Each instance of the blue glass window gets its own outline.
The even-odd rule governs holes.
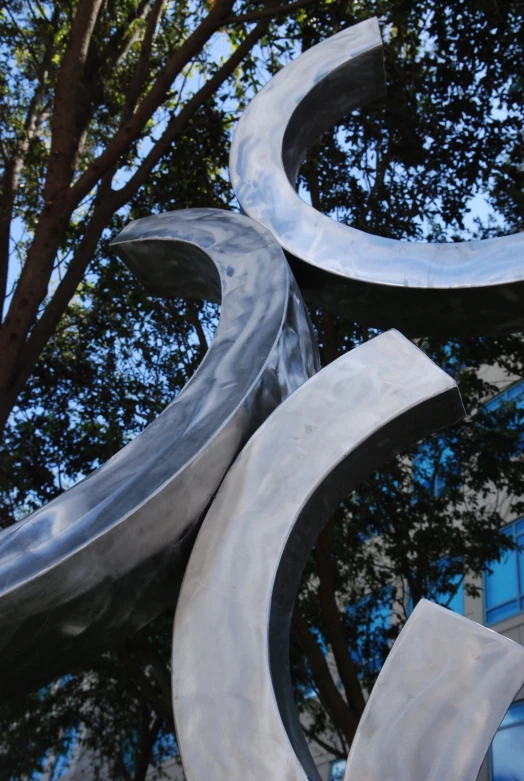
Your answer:
[[[515,404],[517,412],[516,420],[513,427],[520,432],[518,444],[518,452],[524,451],[524,380],[520,380],[512,385],[485,404],[485,408],[489,411],[496,411],[502,404],[511,403]]]
[[[514,550],[507,552],[499,562],[490,563],[489,567],[491,572],[485,572],[485,598],[486,624],[490,625],[506,619],[524,611],[524,551]],[[505,529],[504,533],[513,539],[520,546],[524,546],[524,520],[520,520]]]
[[[69,769],[73,751],[77,736],[77,728],[72,728],[65,733],[61,753],[51,756],[49,750],[41,761],[45,769],[42,771],[34,771],[30,777],[30,781],[41,781],[46,778],[49,781],[59,781]]]
[[[58,756],[54,764],[52,772],[50,776],[50,781],[57,781],[68,771],[70,764],[74,746],[76,741],[77,732],[76,727],[68,731],[65,742],[63,753]]]
[[[436,453],[429,443],[425,443],[420,446],[418,451],[413,460],[414,480],[428,490],[432,490],[432,496],[439,497],[445,489],[446,483],[445,473],[450,467],[450,462],[453,458],[453,451],[451,447],[442,445],[439,456],[438,462],[436,462]]]
[[[493,740],[490,753],[491,781],[524,781],[524,702],[520,702],[513,705],[502,722]]]
[[[153,756],[156,762],[162,762],[171,757],[176,756],[178,752],[178,748],[175,737],[171,731],[161,732],[154,745],[153,750]]]
[[[432,599],[440,605],[444,606],[460,615],[464,615],[464,596],[463,573],[458,573],[448,580],[450,587],[457,588],[451,598],[449,593],[441,592],[435,593]],[[452,559],[442,558],[439,563],[443,568],[448,566],[452,563],[461,564],[461,558]]]
[[[356,604],[348,607],[348,615],[359,622],[359,636],[355,645],[351,650],[352,660],[361,668],[365,668],[368,673],[375,673],[379,671],[382,665],[386,649],[385,631],[389,629],[391,613],[391,590],[388,586],[382,593],[379,599],[375,601],[370,597],[365,597]]]
[[[464,588],[462,576],[458,575],[452,579],[452,583],[454,586],[458,584],[457,590],[448,603],[449,595],[438,594],[436,600],[440,604],[444,605],[457,614],[464,615]]]
[[[428,442],[422,444],[413,460],[413,479],[428,490],[432,490],[432,494],[437,498],[442,494],[446,486],[446,480],[445,473],[452,469],[458,468],[458,464],[453,463],[454,454],[452,447],[444,445],[444,441],[441,437],[436,444],[441,443],[440,453]],[[524,450],[524,380],[520,380],[484,404],[484,409],[491,413],[506,403],[513,403],[518,411],[522,411],[517,417],[515,425],[522,433],[517,452]]]
[[[330,765],[329,781],[343,781],[346,763],[346,760],[341,759],[333,761]]]
[[[485,408],[489,411],[495,410],[504,403],[511,402],[515,403],[516,408],[520,410],[524,410],[524,380],[520,380],[512,385],[502,392],[498,394],[492,399],[485,404]]]
[[[464,592],[463,575],[458,573],[448,580],[451,586],[456,587],[456,592],[450,597],[450,593],[439,592],[428,594],[427,598],[436,603],[447,608],[460,615],[464,615]],[[410,594],[408,605],[408,616],[413,611],[413,602]],[[443,558],[438,562],[443,566],[449,564],[449,559]]]

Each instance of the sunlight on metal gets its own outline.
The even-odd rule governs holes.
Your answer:
[[[255,433],[229,471],[207,515],[188,565],[175,617],[172,664],[175,721],[187,781],[229,781],[235,779],[302,781],[319,778],[304,738],[292,694],[288,650],[291,616],[303,568],[318,534],[342,498],[385,461],[443,426],[461,419],[463,410],[456,383],[401,334],[392,330],[361,345],[323,369],[287,399]]]
[[[293,608],[303,568],[320,531],[342,498],[388,459],[464,415],[457,384],[396,330],[365,342],[319,372],[317,346],[307,312],[281,246],[289,254],[303,291],[324,307],[377,327],[394,325],[412,333],[494,333],[524,329],[524,235],[460,244],[412,244],[370,235],[330,220],[300,199],[293,186],[305,152],[317,136],[348,111],[384,94],[381,40],[377,21],[371,18],[314,47],[278,73],[251,103],[238,124],[231,154],[231,179],[246,216],[210,209],[178,211],[131,222],[112,245],[152,295],[194,297],[223,302],[220,321],[207,356],[182,392],[144,432],[86,479],[20,523],[0,533],[0,694],[6,696],[36,687],[137,630],[175,603],[187,563],[176,614],[173,643],[173,705],[187,781],[302,781],[319,779],[294,706],[289,670],[289,635]],[[370,697],[352,745],[345,772],[345,781],[474,781],[490,741],[524,677],[524,647],[424,600],[416,607],[390,653]],[[494,610],[507,598],[493,592]]]
[[[345,781],[375,781],[386,778],[401,781],[475,781],[494,734],[524,679],[524,647],[503,636],[426,600],[422,600],[416,607],[394,645],[376,682],[356,732],[345,769]]]
[[[267,230],[246,217],[214,209],[197,209],[164,214],[132,222],[112,244],[152,295],[170,297],[179,295],[222,301],[220,321],[213,341],[200,367],[177,398],[145,430],[104,465],[68,491],[0,535],[0,694],[8,697],[48,681],[143,626],[176,601],[182,575],[204,513],[233,459],[254,431],[276,406],[319,368],[316,345],[302,299],[281,249]]]
[[[296,175],[307,152],[317,137],[351,111],[385,95],[382,43],[377,19],[369,19],[345,30],[316,45],[278,72],[250,103],[237,124],[230,156],[231,180],[242,210],[268,228],[285,250],[304,296],[324,307],[360,323],[380,328],[399,327],[406,335],[513,332],[524,329],[524,233],[480,241],[428,244],[395,240],[367,233],[329,219],[304,201],[295,190]]]

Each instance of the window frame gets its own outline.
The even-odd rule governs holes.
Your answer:
[[[514,564],[516,572],[517,586],[517,594],[513,599],[509,599],[494,606],[488,607],[488,580],[490,573],[485,569],[483,573],[483,622],[485,626],[489,628],[497,624],[507,621],[524,614],[524,575],[521,582],[519,567],[519,555],[524,556],[524,547],[521,551],[518,546],[514,551],[515,554],[515,560]],[[524,516],[521,516],[503,527],[502,532],[509,535],[511,533],[512,537],[515,542],[522,536],[524,542]],[[494,620],[489,619],[488,614],[493,611],[508,605],[514,601],[518,604],[515,612],[510,615],[500,619]],[[519,532],[518,527],[519,524],[523,524]],[[510,555],[513,551],[508,551],[505,555]],[[502,561],[493,563],[502,564]]]
[[[503,720],[499,726],[487,753],[488,776],[490,781],[494,781],[493,752],[493,742],[496,736],[500,731],[524,725],[524,713],[522,719],[522,720],[506,726],[502,726],[509,712],[515,707],[524,705],[524,700],[518,700],[511,704]]]

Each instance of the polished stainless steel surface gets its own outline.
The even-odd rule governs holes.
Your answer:
[[[345,771],[345,781],[475,781],[494,734],[524,679],[524,648],[504,636],[423,599],[415,609],[395,643],[376,682],[353,741]]]
[[[391,331],[363,344],[325,368],[294,393],[260,427],[231,467],[204,521],[188,564],[176,612],[172,657],[174,709],[179,743],[187,781],[221,781],[248,778],[252,781],[294,781],[319,778],[305,742],[292,697],[288,649],[290,621],[301,573],[316,537],[342,498],[381,463],[428,434],[461,418],[463,409],[455,382],[398,332]],[[386,781],[387,776],[377,776],[373,781]]]
[[[405,333],[423,335],[515,331],[524,329],[524,233],[475,242],[426,244],[399,241],[365,233],[330,219],[303,201],[294,189],[297,172],[308,148],[318,136],[350,110],[385,94],[381,39],[377,19],[370,19],[347,29],[313,47],[283,69],[257,94],[240,118],[232,144],[230,163],[232,184],[244,212],[267,227],[290,256],[294,273],[305,297],[357,321],[381,328],[398,327]]]
[[[112,244],[153,295],[195,296],[223,302],[220,322],[209,352],[186,388],[141,435],[81,483],[0,536],[0,694],[14,694],[48,680],[143,625],[177,600],[181,577],[191,552],[176,613],[173,646],[173,694],[178,737],[188,781],[303,781],[320,779],[305,741],[292,697],[288,651],[290,620],[303,567],[319,532],[343,496],[386,460],[464,414],[455,382],[395,330],[365,343],[321,371],[309,319],[277,238],[292,259],[305,291],[324,306],[375,326],[395,324],[413,333],[496,332],[524,327],[523,235],[472,244],[419,245],[372,236],[334,222],[302,202],[292,187],[305,152],[314,138],[344,113],[384,93],[381,41],[376,20],[368,20],[316,46],[278,74],[250,105],[238,125],[231,156],[232,179],[241,205],[251,218],[207,208],[176,212],[132,222]],[[370,698],[348,760],[347,781],[473,781],[491,737],[524,676],[524,649],[492,632],[427,603],[420,604],[395,644]]]
[[[269,232],[246,217],[209,208],[168,213],[130,223],[112,244],[152,294],[167,296],[192,294],[222,301],[221,317],[214,340],[202,364],[181,393],[147,429],[93,474],[23,521],[0,533],[0,694],[14,694],[48,680],[121,637],[137,630],[168,606],[175,603],[181,577],[201,519],[232,460],[256,428],[279,403],[318,369],[316,348],[303,303],[284,256]]]

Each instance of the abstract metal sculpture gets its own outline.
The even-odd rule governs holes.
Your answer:
[[[210,349],[189,384],[149,427],[96,472],[0,536],[0,690],[3,697],[42,684],[122,637],[135,632],[175,602],[182,575],[203,515],[232,461],[253,432],[278,404],[318,369],[317,352],[308,317],[283,252],[267,230],[246,217],[209,208],[165,214],[131,223],[113,244],[149,291],[165,297],[190,294],[222,302],[221,318]]]
[[[524,236],[519,235],[483,242],[442,245],[407,244],[369,235],[331,221],[300,200],[293,186],[303,155],[315,137],[346,111],[383,93],[381,41],[376,20],[368,20],[318,45],[280,72],[249,105],[235,133],[231,157],[232,183],[247,217],[207,208],[176,212],[132,222],[112,244],[152,294],[196,296],[223,303],[220,321],[211,349],[187,387],[143,433],[87,479],[0,536],[0,689],[4,696],[45,681],[119,637],[137,630],[177,600],[181,578],[200,526],[204,522],[190,558],[176,614],[173,647],[174,711],[188,781],[238,779],[297,781],[318,778],[292,702],[288,666],[289,624],[302,568],[321,527],[344,494],[388,458],[462,415],[457,385],[398,332],[384,333],[320,371],[314,336],[302,300],[281,248],[287,250],[303,291],[327,307],[380,327],[394,325],[410,333],[524,330]],[[492,632],[424,601],[416,608],[389,656],[368,703],[348,759],[347,781],[474,781],[490,739],[524,676],[524,648]],[[423,755],[415,741],[425,740]]]
[[[294,705],[289,670],[289,637],[292,611],[304,565],[320,531],[342,499],[382,463],[436,429],[461,419],[463,411],[456,383],[399,333],[391,330],[363,344],[326,367],[290,396],[256,432],[231,468],[205,520],[189,562],[176,613],[172,660],[175,722],[186,775],[190,781],[238,779],[319,779],[305,741]],[[206,751],[197,736],[206,736]]]
[[[524,676],[524,647],[496,633],[423,599],[416,607],[394,645],[377,680],[361,720],[348,758],[345,777],[346,781],[373,781],[390,779],[398,781],[476,781],[481,765],[494,735]]]
[[[318,136],[348,112],[385,93],[381,35],[376,19],[371,19],[347,29],[314,46],[274,76],[247,107],[238,124],[232,144],[230,166],[233,187],[244,212],[268,228],[288,254],[303,295],[350,319],[384,329],[394,327],[409,335],[509,332],[524,329],[524,233],[481,241],[427,244],[400,241],[366,233],[330,219],[303,201],[295,190],[295,179],[306,152]]]

